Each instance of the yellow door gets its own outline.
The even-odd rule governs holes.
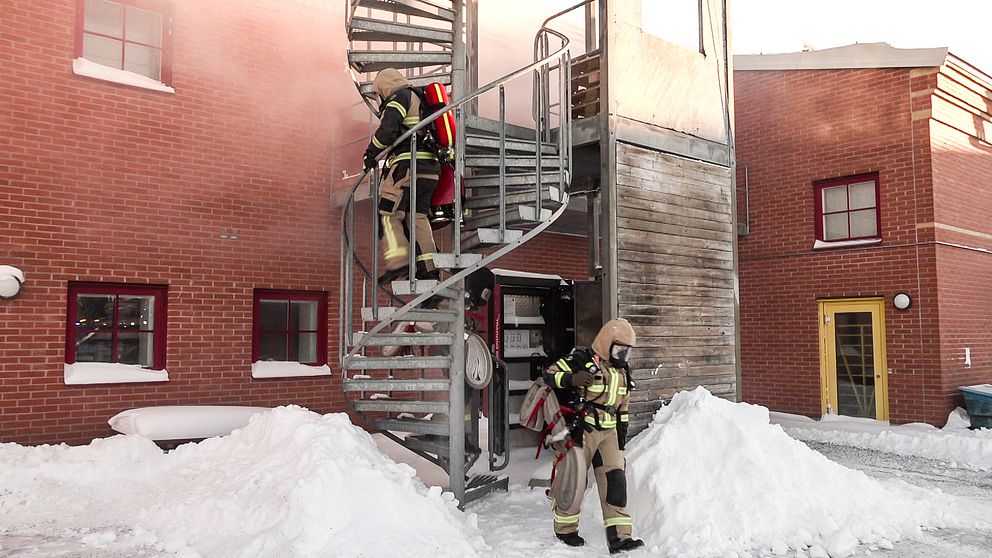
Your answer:
[[[884,299],[844,299],[819,301],[822,405],[822,411],[843,415],[888,420],[887,373],[885,347]]]

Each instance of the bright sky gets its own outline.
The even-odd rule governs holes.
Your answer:
[[[887,42],[898,48],[949,47],[951,52],[988,74],[992,74],[992,0],[732,0],[732,44],[735,54],[791,52],[802,51],[805,42],[817,50],[861,42]]]

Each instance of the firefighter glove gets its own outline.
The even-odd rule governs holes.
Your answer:
[[[580,370],[580,371],[565,375],[565,380],[563,380],[569,384],[569,387],[585,387],[592,384],[594,376],[590,371],[584,370]]]
[[[371,146],[365,150],[363,160],[364,166],[364,170],[368,171],[376,166],[376,153]]]
[[[616,430],[618,439],[618,446],[620,451],[624,451],[627,437],[628,424],[624,422],[621,422],[617,424]]]

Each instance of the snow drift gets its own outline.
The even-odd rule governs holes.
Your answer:
[[[346,414],[319,415],[292,405],[253,417],[248,426],[225,437],[213,438],[166,453],[141,436],[116,436],[79,447],[0,444],[0,529],[74,534],[84,543],[97,547],[113,542],[113,547],[152,547],[187,557],[260,557],[387,556],[401,549],[405,557],[474,556],[486,547],[475,524],[476,517],[459,512],[450,493],[424,486],[411,467],[394,462],[380,452],[369,434],[351,424]]]
[[[919,536],[922,529],[966,524],[966,520],[955,517],[950,501],[940,493],[917,488],[901,481],[879,481],[839,465],[788,436],[779,426],[770,424],[767,408],[720,399],[701,388],[677,394],[670,405],[658,411],[650,427],[627,445],[629,509],[635,521],[635,535],[643,537],[651,550],[672,556],[732,556],[753,552],[783,555],[790,552],[815,557],[847,557],[862,543],[888,549],[898,538]]]

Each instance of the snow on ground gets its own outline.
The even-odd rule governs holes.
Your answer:
[[[802,416],[780,413],[771,413],[772,422],[780,425],[792,436],[801,440],[828,443],[877,450],[900,455],[924,457],[945,462],[951,467],[963,467],[978,471],[992,471],[992,429],[969,430],[967,416],[963,409],[958,409],[950,414],[947,424],[942,430],[926,423],[917,423],[895,426],[886,422],[827,414],[819,421]]]
[[[536,461],[532,447],[511,452],[511,491],[490,495],[459,512],[441,488],[424,486],[446,484],[443,472],[382,436],[368,436],[341,414],[320,416],[293,406],[254,417],[248,426],[228,436],[183,446],[165,455],[144,437],[119,436],[76,448],[0,445],[0,556],[63,556],[75,558],[171,557],[446,556],[589,558],[606,554],[606,544],[594,481],[585,495],[580,530],[588,544],[576,550],[554,539],[549,503],[542,488],[527,488],[528,479],[549,477],[551,457],[547,451]],[[629,556],[764,556],[833,557],[870,554],[895,557],[980,556],[991,541],[992,481],[978,471],[950,468],[925,458],[907,458],[830,444],[816,444],[817,449],[839,455],[837,461],[869,473],[847,468],[787,436],[762,407],[726,402],[701,389],[679,394],[628,447],[629,507],[635,518],[635,534],[648,544]],[[485,453],[472,470],[483,472]],[[910,465],[892,468],[893,457]]]
[[[475,556],[486,547],[475,524],[475,515],[459,512],[449,495],[421,483],[412,467],[384,457],[367,433],[351,424],[346,414],[319,415],[297,407],[285,407],[253,417],[249,425],[229,436],[209,439],[164,453],[148,439],[137,436],[116,436],[81,447],[0,445],[0,532],[13,536],[33,533],[48,536],[56,532],[91,547],[165,552],[184,557],[273,557],[388,556],[401,547],[406,557]]]
[[[788,436],[779,426],[769,424],[768,409],[755,405],[737,404],[712,396],[703,388],[677,394],[671,404],[657,413],[651,426],[628,445],[630,509],[639,532],[648,544],[671,555],[712,556],[768,551],[774,554],[809,550],[810,556],[849,556],[862,543],[887,548],[901,538],[919,536],[922,528],[973,527],[978,519],[956,509],[950,499],[901,481],[881,482],[835,463]]]

